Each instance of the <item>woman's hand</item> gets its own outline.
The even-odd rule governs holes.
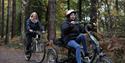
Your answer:
[[[45,31],[42,31],[42,33],[45,33]]]

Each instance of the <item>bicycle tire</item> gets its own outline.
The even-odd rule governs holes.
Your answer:
[[[46,52],[45,45],[42,43],[40,44],[39,45],[41,51],[36,51],[36,45],[34,43],[33,48],[33,50],[31,54],[33,61],[34,59],[37,63],[38,62],[42,63],[44,61]]]
[[[49,48],[47,52],[47,59],[46,63],[57,63],[57,58],[58,58],[56,50],[53,48]]]
[[[112,63],[111,59],[106,56],[104,56],[100,57],[99,59],[97,59],[96,63]]]
[[[89,51],[89,57],[88,55],[89,61],[85,59],[85,55],[83,49],[81,49],[81,56],[82,58],[81,59],[83,63],[93,63],[96,57],[96,54],[94,50],[92,50],[91,54]]]

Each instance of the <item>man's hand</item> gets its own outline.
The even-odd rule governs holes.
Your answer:
[[[31,29],[28,30],[31,32],[33,32],[33,30]]]
[[[69,22],[72,24],[76,24],[76,22],[74,21]]]

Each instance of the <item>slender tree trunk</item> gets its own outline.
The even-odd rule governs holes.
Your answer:
[[[21,18],[22,22],[21,20],[21,40],[23,40],[25,36],[25,26],[24,26],[26,19],[25,21],[26,16],[24,15],[27,13],[25,13],[27,5],[28,5],[29,0],[22,0],[22,10],[21,14],[22,12],[21,16],[22,14]]]
[[[5,44],[8,44],[9,42],[10,33],[9,35],[10,28],[9,25],[10,27],[9,21],[10,21],[9,17],[10,19],[10,10],[11,0],[8,0],[8,4],[7,11],[7,15],[6,28],[6,34],[5,38],[6,36],[5,40]]]
[[[48,29],[48,25],[49,27],[48,22],[48,13],[49,9],[48,11],[48,6],[46,7],[47,9],[45,16],[46,16],[45,21],[46,21],[45,24],[45,29]],[[48,37],[47,36],[47,38],[48,38]]]
[[[90,16],[91,20],[90,21],[94,23],[96,23],[97,19],[97,10],[96,6],[97,4],[97,0],[91,0],[91,12]]]
[[[82,12],[82,1],[84,0],[78,0],[78,11],[79,21],[81,21],[82,17],[81,18]]]
[[[52,41],[55,40],[56,34],[56,30],[55,32],[56,26],[55,28],[56,15],[56,0],[49,0],[48,3],[48,7],[49,5],[48,10],[49,8],[48,13],[48,22],[49,20],[48,25],[49,23],[48,32],[48,38],[49,42],[51,39]]]
[[[21,20],[22,13],[20,11],[18,19],[19,24],[18,28],[18,32],[21,33],[21,24],[22,18]]]
[[[91,10],[90,19],[91,23],[97,23],[97,6],[96,8],[98,0],[91,0]],[[97,31],[97,29],[93,30],[96,31]]]
[[[67,0],[67,8],[69,11],[70,7],[70,0]]]
[[[2,27],[1,32],[1,36],[3,39],[4,35],[4,0],[2,0],[2,20],[1,27],[2,25],[1,29]]]
[[[108,11],[107,9],[108,15],[108,26],[107,26],[109,34],[108,33],[109,37],[111,37],[113,32],[112,31],[112,23],[113,25],[112,21],[111,14],[110,10],[111,12],[110,7],[110,2],[109,4],[108,0],[106,0],[107,7]]]
[[[12,2],[12,26],[11,31],[12,33],[11,38],[13,38],[16,34],[16,0],[12,0],[13,4]]]
[[[115,25],[114,29],[115,35],[116,36],[117,31],[116,28],[117,30],[118,21],[120,21],[119,16],[118,18],[119,14],[119,6],[118,8],[119,4],[118,6],[118,0],[115,1],[116,7],[115,5],[117,13],[116,20],[114,23]]]
[[[1,4],[2,0],[0,0],[0,37],[1,39],[1,35],[2,31],[1,33],[2,27],[2,25],[1,27],[2,23],[2,2]]]

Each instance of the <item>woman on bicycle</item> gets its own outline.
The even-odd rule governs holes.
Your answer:
[[[87,49],[85,37],[82,33],[81,35],[81,31],[84,30],[80,28],[82,27],[78,24],[76,24],[76,11],[75,11],[71,9],[72,10],[68,10],[66,13],[66,17],[67,19],[62,23],[61,28],[61,37],[64,42],[65,42],[66,46],[73,47],[76,51],[75,55],[76,53],[76,59],[77,63],[81,63],[81,55],[80,51],[81,53],[80,48],[81,50],[80,46],[80,42],[82,42],[83,46],[83,49],[85,53],[85,55],[89,54],[87,53]]]
[[[36,35],[37,34],[33,32],[35,31],[39,31],[44,33],[45,32],[43,27],[40,22],[38,18],[38,16],[36,12],[32,12],[29,18],[26,22],[26,36],[27,40],[25,46],[26,44],[26,53],[25,51],[26,57],[25,57],[27,61],[27,56],[28,58],[30,51],[31,53],[30,47],[31,49],[32,37],[35,37]]]

